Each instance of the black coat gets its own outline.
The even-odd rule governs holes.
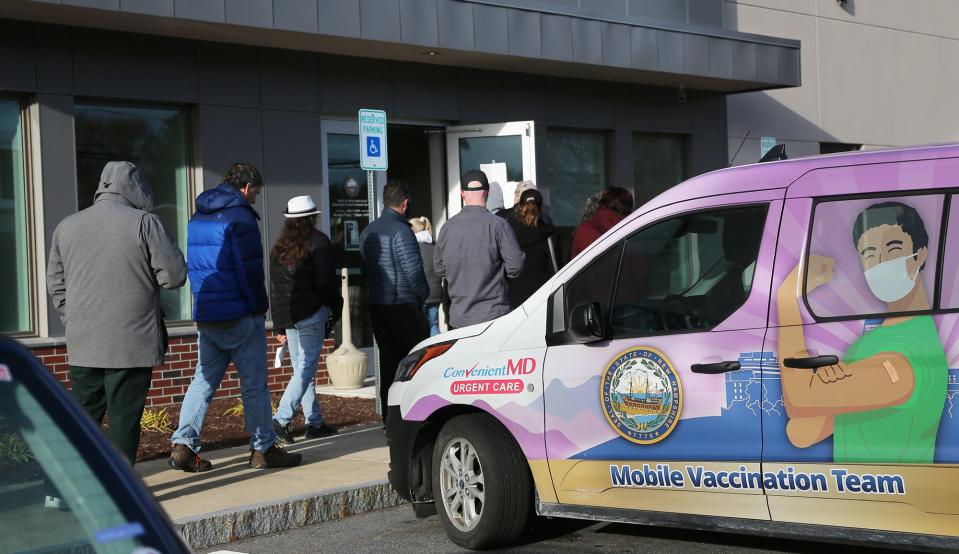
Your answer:
[[[435,244],[431,243],[425,243],[419,242],[419,247],[424,266],[424,270],[429,286],[429,295],[423,304],[429,305],[432,304],[440,304],[443,300],[443,295],[441,279],[436,275],[434,267],[434,258]]]
[[[515,278],[509,280],[509,294],[511,309],[515,309],[524,302],[546,282],[554,274],[548,240],[554,232],[554,227],[541,221],[538,227],[525,225],[510,215],[506,217],[515,234],[519,245],[526,256],[523,271]]]
[[[294,324],[314,314],[324,305],[330,307],[334,319],[338,319],[341,313],[343,302],[340,283],[335,271],[333,255],[330,239],[322,232],[315,230],[310,242],[310,253],[293,269],[279,263],[271,257],[270,264],[270,281],[272,317],[274,328],[278,330],[292,328]]]

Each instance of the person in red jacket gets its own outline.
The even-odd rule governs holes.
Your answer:
[[[595,214],[581,223],[575,230],[571,250],[571,259],[577,255],[628,215],[633,209],[633,196],[628,190],[618,187],[609,187],[603,193],[599,202],[599,208]]]

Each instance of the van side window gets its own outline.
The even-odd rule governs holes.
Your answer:
[[[956,277],[959,273],[959,196],[952,195],[951,199],[947,227],[947,233],[943,263],[940,307],[944,309],[952,309],[959,308],[959,281]]]
[[[565,308],[567,321],[569,320],[569,314],[577,305],[599,302],[601,309],[601,314],[604,319],[608,318],[612,293],[618,271],[622,249],[622,241],[603,254],[569,281],[565,284],[566,294]]]
[[[723,321],[745,302],[750,291],[768,206],[762,205],[714,210],[684,215],[659,222],[636,233],[626,240],[618,287],[612,313],[612,338],[624,338],[688,330],[706,330]]]
[[[806,276],[803,289],[808,307],[817,318],[866,318],[874,314],[880,321],[886,314],[927,311],[933,308],[937,262],[944,197],[940,194],[861,198],[819,202],[815,204],[808,250],[805,254]]]

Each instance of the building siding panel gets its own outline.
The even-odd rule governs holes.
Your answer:
[[[319,33],[328,35],[354,37],[359,37],[361,33],[360,14],[360,3],[355,1],[327,0],[318,0],[318,21]]]
[[[619,24],[603,23],[603,62],[608,65],[627,68],[630,67],[630,31],[628,26]]]
[[[438,43],[440,48],[447,48],[459,50],[474,50],[474,34],[473,5],[455,0],[437,0],[438,34]]]
[[[535,58],[541,57],[540,14],[538,13],[510,9],[508,13],[508,26],[509,54],[517,56]]]
[[[501,54],[509,54],[509,34],[508,13],[505,8],[474,4],[473,9],[474,35],[475,49],[482,52]]]
[[[227,23],[231,24],[271,29],[273,28],[273,0],[225,0],[225,18]]]
[[[297,52],[274,49],[261,49],[262,85],[262,104],[264,108],[318,112],[320,107],[319,77],[317,67],[317,56],[309,52]]]
[[[635,27],[630,30],[630,59],[631,67],[638,69],[652,70],[656,70],[658,66],[658,57],[659,43],[656,30],[647,28]]]
[[[400,0],[400,21],[402,42],[431,47],[438,47],[438,25],[437,0]]]
[[[542,57],[547,59],[563,61],[573,61],[572,19],[565,16],[552,15],[544,14],[541,19],[542,31]]]
[[[360,29],[362,38],[381,41],[400,42],[401,38],[399,0],[360,0]]]
[[[243,107],[260,107],[260,50],[254,47],[217,43],[199,42],[197,46],[198,62],[199,69],[198,76],[199,102],[209,104]]]
[[[74,64],[76,94],[84,96],[172,102],[194,102],[198,101],[197,71],[194,47],[195,43],[190,41],[143,35],[120,33],[105,33],[95,30],[79,29],[74,32]]]
[[[275,29],[309,33],[319,33],[317,0],[284,0],[273,3],[273,24]]]
[[[319,60],[321,103],[324,113],[348,115],[355,118],[358,109],[366,107],[383,109],[389,112],[393,109],[393,99],[392,88],[389,84],[390,61],[320,55]]]
[[[599,65],[603,63],[603,22],[577,19],[573,21],[572,29],[573,33],[573,57],[575,62],[595,65]]]
[[[175,0],[175,16],[178,18],[191,19],[219,23],[225,23],[225,4],[224,0]]]
[[[0,91],[29,92],[35,91],[37,87],[37,79],[36,56],[34,45],[34,25],[11,21],[0,21]]]
[[[174,17],[175,13],[174,0],[120,0],[120,10],[125,12],[165,17]]]
[[[258,167],[262,167],[263,155],[261,111],[256,109],[201,105],[198,109],[197,134],[202,158],[196,162],[203,170],[203,179],[202,188],[206,190],[216,187],[222,182],[223,176],[230,164],[240,160],[252,163]]]

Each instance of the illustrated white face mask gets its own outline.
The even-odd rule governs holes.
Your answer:
[[[418,242],[422,243],[431,244],[432,242],[432,237],[429,232],[424,230],[425,231],[415,232],[415,236]]]
[[[867,283],[873,294],[880,300],[887,303],[898,301],[907,295],[914,287],[919,271],[911,277],[908,275],[907,261],[912,258],[916,258],[917,252],[911,256],[904,256],[878,264],[864,272]]]

